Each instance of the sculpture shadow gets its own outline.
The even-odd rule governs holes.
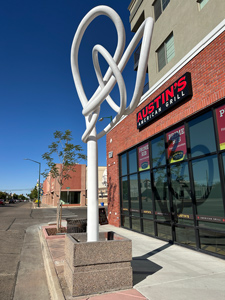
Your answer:
[[[148,258],[166,249],[172,245],[172,243],[167,243],[167,244],[152,251],[142,256],[136,257],[133,258],[131,263],[133,271],[133,285],[135,285],[142,281],[147,277],[150,275],[152,275],[162,269],[162,266],[150,261]]]

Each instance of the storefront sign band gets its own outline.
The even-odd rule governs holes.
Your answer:
[[[155,99],[149,103],[142,109],[137,113],[137,130],[148,124],[167,111],[182,101],[193,95],[192,94],[191,73],[187,72],[159,95]]]

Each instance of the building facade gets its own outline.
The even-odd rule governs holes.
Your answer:
[[[70,178],[64,181],[62,186],[61,193],[61,199],[65,205],[87,206],[87,190],[88,188],[86,180],[87,176],[87,169],[86,165],[82,164],[76,164],[75,171],[69,171]],[[43,191],[42,202],[49,205],[56,206],[58,202],[59,198],[60,186],[57,179],[50,176],[43,181]],[[107,190],[106,186],[102,181],[103,174],[107,167],[98,167],[99,187],[99,203],[103,202],[107,205]],[[62,167],[58,163],[58,168]]]
[[[154,30],[148,67],[149,83],[150,87],[143,96],[136,110],[130,115],[123,119],[107,136],[107,153],[111,154],[107,159],[108,185],[108,214],[109,223],[126,228],[214,255],[225,257],[225,78],[224,74],[225,68],[224,58],[225,54],[225,24],[224,17],[225,1],[182,1],[168,0],[144,1],[137,0],[130,3],[130,15],[131,29],[136,31],[145,17],[152,16],[155,20]]]

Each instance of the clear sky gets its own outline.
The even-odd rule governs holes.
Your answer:
[[[81,145],[86,153],[86,145],[80,140],[85,128],[85,123],[81,105],[77,95],[72,76],[70,64],[70,51],[73,38],[79,23],[88,11],[97,5],[108,5],[118,13],[123,21],[126,33],[126,46],[134,35],[130,31],[128,6],[131,0],[87,0],[83,1],[69,0],[9,0],[0,2],[0,90],[1,112],[0,183],[0,190],[10,192],[27,194],[36,185],[38,177],[38,164],[23,159],[28,158],[40,162],[42,171],[46,168],[45,163],[42,159],[42,154],[48,150],[48,146],[53,140],[53,134],[55,130],[64,131],[68,129],[72,131],[73,143]],[[80,69],[83,85],[89,99],[98,86],[92,62],[92,49],[95,44],[102,44],[113,56],[117,41],[117,37],[114,25],[107,17],[101,15],[88,28],[82,41],[79,56]],[[136,74],[133,70],[133,55],[123,73],[128,95],[128,103],[131,98]],[[99,166],[106,166],[106,137],[99,139]],[[101,107],[100,117],[116,115],[104,101]],[[97,123],[97,132],[101,131],[109,122],[109,118]],[[111,95],[116,98],[116,103],[119,103],[117,85]],[[103,75],[106,69],[106,65],[102,59]]]

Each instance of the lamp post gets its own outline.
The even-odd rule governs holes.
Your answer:
[[[99,119],[99,121],[103,121],[105,118],[109,118],[111,123],[112,121],[112,116],[108,116],[110,117],[103,117]]]
[[[29,160],[34,162],[38,164],[39,164],[39,179],[38,194],[38,207],[40,207],[40,179],[41,167],[41,163],[31,159],[27,158],[23,159],[25,160]]]

